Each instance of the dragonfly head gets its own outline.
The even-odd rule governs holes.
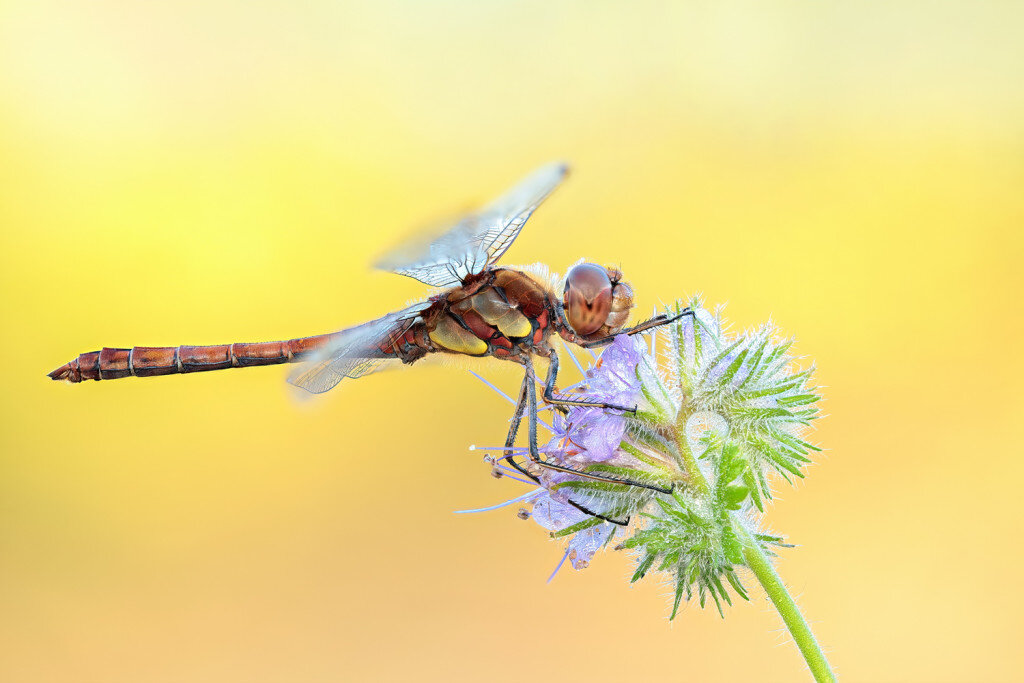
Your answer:
[[[573,267],[567,275],[563,299],[568,321],[574,332],[579,336],[596,338],[616,334],[626,323],[633,300],[632,288],[621,279],[623,275],[619,270],[589,263],[582,263]]]

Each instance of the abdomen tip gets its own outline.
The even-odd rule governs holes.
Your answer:
[[[48,377],[56,381],[67,381],[71,382],[75,381],[71,377],[71,364],[66,364],[48,373]]]

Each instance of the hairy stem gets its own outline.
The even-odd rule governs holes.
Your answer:
[[[747,566],[754,574],[779,613],[805,660],[815,680],[819,682],[836,681],[835,676],[821,648],[796,604],[770,561],[759,544],[741,524],[734,524],[734,528],[743,546],[743,554]]]
[[[691,412],[684,406],[677,417],[674,429],[674,441],[679,455],[680,463],[687,477],[688,483],[697,491],[705,495],[710,492],[710,486],[699,465],[686,436],[686,423]]]
[[[743,546],[743,554],[746,565],[754,574],[776,608],[804,658],[816,682],[834,682],[836,678],[821,648],[782,580],[759,544],[742,525],[735,520],[732,525]],[[684,409],[676,420],[675,439],[684,469],[693,488],[705,495],[710,492],[710,485],[700,468],[685,435],[685,426],[689,413]]]
[[[749,532],[733,513],[727,513],[731,525],[742,545],[744,564],[751,570],[774,605],[801,652],[815,680],[819,683],[837,681],[835,676],[821,648],[791,595],[758,541]],[[686,434],[686,424],[693,411],[684,397],[683,404],[676,418],[673,435],[683,470],[693,491],[707,498],[711,492],[711,486],[695,457]],[[685,369],[685,358],[680,354],[680,389],[685,398],[691,395],[691,389]]]

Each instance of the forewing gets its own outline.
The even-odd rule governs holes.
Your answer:
[[[568,166],[562,163],[554,163],[536,170],[508,192],[477,213],[465,217],[440,236],[419,244],[406,245],[379,260],[376,267],[411,277],[431,286],[448,287],[460,284],[470,275],[478,273],[496,262],[512,244],[531,215],[558,185],[568,172]]]
[[[381,369],[391,361],[399,360],[391,356],[381,356],[379,349],[390,341],[399,337],[415,322],[419,314],[430,306],[430,302],[422,302],[372,321],[338,333],[316,351],[292,373],[288,380],[293,385],[315,394],[325,393],[346,378],[358,378]]]

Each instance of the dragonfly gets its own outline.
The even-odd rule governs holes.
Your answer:
[[[560,358],[552,342],[554,336],[588,350],[610,344],[619,334],[636,335],[694,313],[689,307],[673,314],[660,314],[632,327],[626,326],[635,295],[619,269],[582,261],[568,271],[560,299],[552,284],[524,270],[498,264],[533,213],[567,176],[568,166],[555,162],[533,172],[496,200],[458,221],[432,239],[404,244],[378,261],[377,267],[416,279],[436,289],[428,298],[369,322],[338,332],[283,341],[199,346],[108,348],[83,354],[49,373],[51,379],[69,382],[155,376],[296,362],[304,362],[289,378],[290,383],[313,394],[325,393],[347,378],[356,379],[396,364],[411,364],[433,354],[490,357],[523,365],[524,375],[501,459],[539,485],[538,467],[667,493],[672,489],[602,474],[584,472],[542,459],[537,446],[538,400],[534,358],[545,358],[549,364],[543,384],[543,401],[564,413],[572,406],[636,412],[636,406],[620,406],[559,395],[556,389]],[[524,415],[528,424],[530,467],[516,461],[514,446]],[[587,514],[605,518],[573,502]]]

